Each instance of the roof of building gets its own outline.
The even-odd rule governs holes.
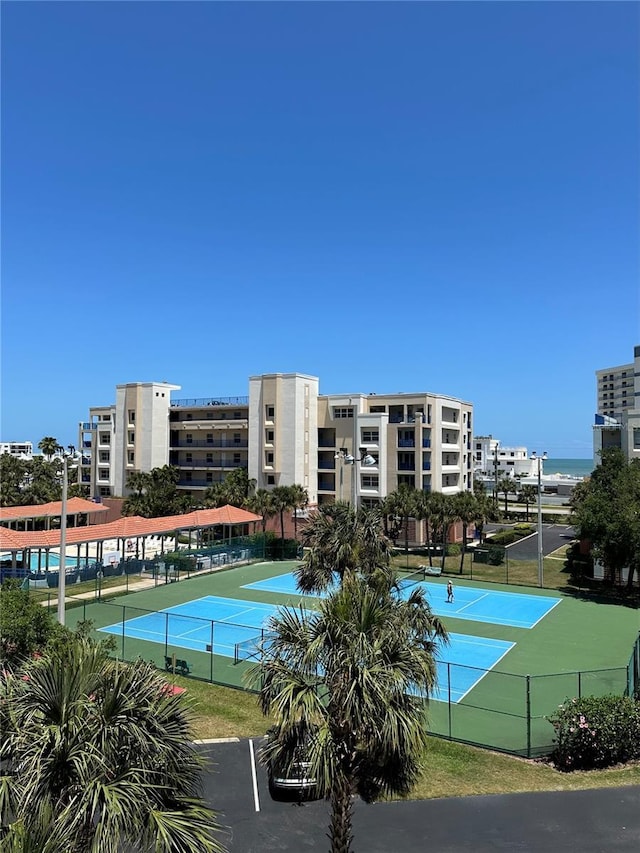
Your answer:
[[[166,533],[177,530],[184,530],[222,525],[233,525],[263,521],[261,516],[233,506],[227,505],[220,508],[197,510],[190,513],[149,519],[138,516],[123,517],[110,523],[72,528],[66,530],[66,541],[68,545],[122,538],[134,538]],[[0,525],[0,548],[4,550],[22,550],[26,548],[47,548],[60,546],[60,530],[28,531],[16,531]]]
[[[0,507],[0,521],[9,521],[62,516],[62,501],[54,501],[42,504],[7,507]],[[98,503],[78,497],[72,497],[67,502],[67,515],[73,515],[81,513],[88,514],[108,512],[108,507]]]

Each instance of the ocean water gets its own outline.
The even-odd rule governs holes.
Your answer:
[[[592,472],[594,467],[592,459],[574,458],[549,458],[544,461],[543,469],[546,476],[558,473],[574,477],[584,477],[589,476]]]

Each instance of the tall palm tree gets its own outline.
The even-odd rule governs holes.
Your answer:
[[[273,505],[272,493],[264,489],[258,489],[252,497],[248,501],[248,509],[253,512],[262,516],[262,527],[263,535],[266,531],[267,520],[277,512]]]
[[[49,436],[44,436],[38,444],[38,447],[49,461],[57,451],[61,449],[61,446],[56,438]]]
[[[290,491],[290,496],[292,504],[292,508],[294,513],[294,538],[298,541],[297,526],[297,509],[304,509],[308,506],[309,498],[307,490],[301,484],[294,484],[289,487]]]
[[[104,649],[85,638],[76,638],[44,653],[40,659],[28,662],[15,678],[2,679],[0,709],[3,736],[0,746],[0,830],[6,843],[16,847],[21,834],[31,845],[44,836],[50,840],[44,850],[71,853],[116,853],[124,848],[145,851],[181,851],[193,853],[222,851],[214,835],[219,828],[214,815],[200,797],[202,764],[190,741],[189,716],[182,697],[167,694],[167,683],[151,664],[140,661],[130,666],[108,658]]]
[[[405,550],[405,554],[408,554],[409,544],[409,518],[415,517],[418,492],[413,488],[405,484],[401,484],[396,491],[388,495],[384,503],[384,510],[387,515],[392,515],[399,519],[400,525],[400,530],[404,531]]]
[[[436,508],[433,497],[434,493],[418,490],[416,498],[415,515],[416,519],[420,521],[425,520],[425,542],[428,552],[429,566],[433,567],[433,558],[431,546],[431,536]]]
[[[518,484],[514,479],[506,475],[499,480],[497,488],[503,493],[504,501],[504,512],[506,517],[508,511],[508,495],[511,493],[516,493]]]
[[[454,497],[454,505],[456,517],[461,521],[463,530],[463,537],[459,573],[462,574],[464,567],[464,561],[467,548],[468,536],[468,526],[475,521],[477,513],[477,499],[470,491],[457,493]]]
[[[260,686],[259,699],[263,713],[275,716],[276,725],[262,757],[264,762],[290,767],[300,743],[304,743],[311,765],[310,774],[317,779],[318,793],[330,800],[331,814],[329,832],[332,853],[350,853],[354,793],[369,803],[382,796],[409,794],[418,777],[427,743],[426,702],[436,683],[436,642],[446,642],[446,632],[440,620],[432,614],[423,590],[416,586],[408,600],[401,600],[384,578],[347,573],[342,587],[321,602],[319,611],[285,609],[271,619],[269,641],[251,674],[253,683]]]
[[[526,521],[529,522],[529,506],[537,500],[537,488],[530,484],[525,484],[521,486],[518,498],[519,502],[525,503],[526,513]]]
[[[383,533],[381,521],[381,511],[378,507],[354,509],[348,502],[337,502],[319,507],[305,527],[302,535],[303,541],[307,548],[302,562],[295,571],[298,588],[305,593],[324,592],[336,582],[341,583],[347,574],[359,572],[369,575],[376,573],[388,574],[392,548],[391,543]]]
[[[282,548],[282,552],[284,556],[284,542],[285,538],[284,519],[285,513],[293,508],[293,497],[290,486],[276,486],[271,493],[275,514],[279,514]]]

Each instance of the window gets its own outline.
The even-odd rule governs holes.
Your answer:
[[[633,450],[640,450],[640,428],[633,428]]]
[[[107,433],[101,433],[99,439],[99,443],[102,444],[110,444],[110,435]]]
[[[237,411],[233,413],[233,418],[236,419],[241,419],[242,417],[242,413],[239,411]]]
[[[234,444],[239,445],[241,442],[241,434],[239,433],[234,433],[233,440]]]
[[[186,453],[186,462],[188,463],[192,463],[193,459],[193,455],[191,452],[187,452],[189,453]]]
[[[213,412],[207,412],[206,415],[206,419],[213,419]]]
[[[241,454],[239,453],[234,453],[233,456],[233,462],[236,466],[241,464]]]
[[[189,444],[193,443],[193,436],[191,433],[187,433],[185,439],[187,444]]]
[[[110,491],[109,487],[107,487],[101,486],[99,492],[101,497],[107,497],[110,495]]]
[[[273,420],[275,416],[275,407],[271,405],[267,405],[266,408],[266,419],[269,420]]]
[[[129,431],[128,436],[128,443],[132,445],[135,441],[135,434],[133,431]]]
[[[187,413],[186,415],[186,419],[188,420],[192,420],[192,413]]]
[[[213,444],[213,433],[210,433],[206,434],[206,442],[209,444]]]
[[[128,422],[130,423],[134,423],[135,421],[135,410],[129,410],[128,415]]]
[[[193,481],[192,480],[192,472],[190,471],[186,471],[188,472],[185,472],[186,481],[189,482]]]
[[[275,485],[275,476],[273,475],[268,475],[267,478],[267,485]]]
[[[102,479],[109,479],[109,469],[99,469],[99,478]]]
[[[272,452],[267,452],[265,455],[265,459],[266,465],[273,465],[274,459],[274,453]]]
[[[354,416],[354,411],[353,407],[334,407],[334,419],[352,419]]]
[[[101,451],[99,461],[103,463],[108,463],[110,460],[110,455],[109,451]]]
[[[379,429],[372,429],[370,430],[362,430],[362,439],[363,443],[379,443]]]
[[[212,483],[213,481],[213,476],[212,472],[206,472],[206,482],[208,483]]]
[[[273,443],[274,441],[274,434],[275,436],[274,430],[266,430],[266,442],[269,443]]]
[[[128,454],[128,464],[129,464],[133,465],[135,461],[135,455],[134,451],[129,451]]]
[[[107,422],[111,420],[111,418],[110,414],[106,414],[101,416],[101,420]]]
[[[362,488],[373,488],[377,489],[379,484],[379,479],[378,475],[362,475]]]
[[[213,454],[211,453],[207,453],[206,456],[206,462],[212,464],[213,462]]]
[[[373,405],[369,408],[370,413],[383,413],[386,411],[386,407],[383,405]]]

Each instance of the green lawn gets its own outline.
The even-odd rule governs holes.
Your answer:
[[[521,759],[433,737],[424,759],[424,774],[411,795],[411,799],[418,799],[532,791],[556,791],[640,784],[640,763],[624,767],[589,772],[561,773],[546,763]],[[239,737],[258,737],[264,734],[271,722],[260,713],[255,694],[177,677],[171,681],[186,688],[186,695],[190,698],[194,713],[193,738],[200,739]]]

